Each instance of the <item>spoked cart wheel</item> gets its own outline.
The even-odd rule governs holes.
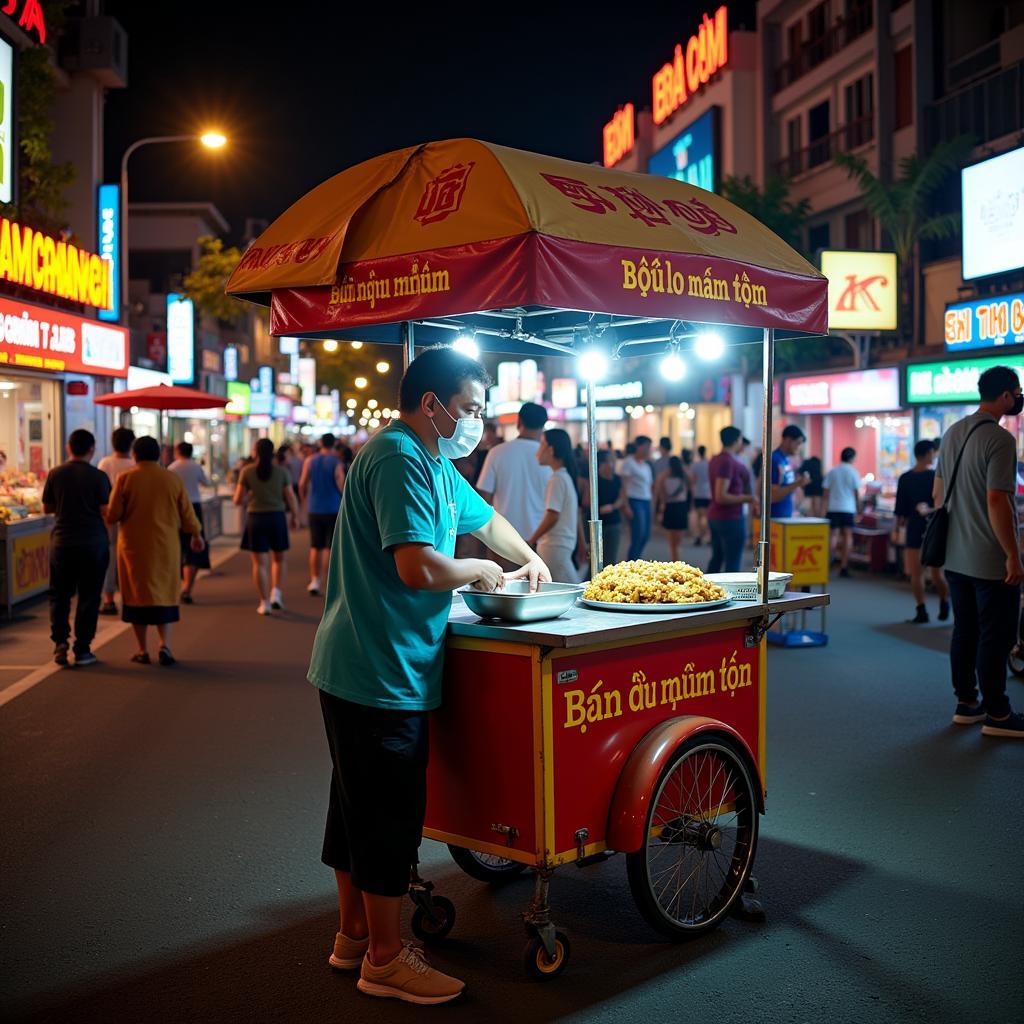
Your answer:
[[[482,853],[455,846],[449,844],[448,848],[455,863],[468,875],[479,881],[495,884],[502,884],[518,877],[525,869],[526,865],[491,854]]]
[[[410,925],[414,935],[425,943],[439,942],[446,938],[454,926],[456,914],[454,904],[445,897],[431,895],[429,907],[423,904],[418,904],[412,914]]]
[[[750,772],[738,751],[725,739],[698,736],[684,742],[663,770],[650,803],[645,824],[646,845],[638,851],[627,855],[627,872],[633,897],[643,917],[654,928],[676,940],[698,936],[716,927],[739,898],[752,866],[757,843],[758,807]]]

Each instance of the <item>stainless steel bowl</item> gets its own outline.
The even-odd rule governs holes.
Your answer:
[[[559,617],[571,608],[584,588],[582,585],[561,583],[541,583],[537,591],[530,593],[528,580],[517,580],[506,583],[503,590],[492,592],[483,592],[467,587],[458,591],[469,609],[482,618],[498,619],[515,623],[526,623]]]

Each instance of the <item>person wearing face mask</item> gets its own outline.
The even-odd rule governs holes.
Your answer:
[[[983,735],[1024,739],[1024,714],[1012,712],[1006,692],[1006,667],[1008,654],[1016,641],[1021,584],[1024,579],[1015,500],[1017,460],[1015,439],[999,422],[1003,416],[1019,416],[1024,408],[1020,382],[1014,369],[998,365],[981,374],[977,383],[981,401],[977,411],[954,425],[944,435],[932,494],[936,508],[945,503],[949,518],[945,565],[954,618],[950,649],[952,681],[957,703],[952,722],[961,725],[982,724]]]
[[[450,461],[471,455],[482,435],[482,411],[489,378],[482,365],[449,347],[427,349],[410,364],[400,386],[400,417],[375,435],[360,449],[348,475],[328,570],[324,613],[314,643],[308,678],[317,688],[334,770],[321,860],[335,870],[341,923],[329,962],[337,970],[359,969],[361,992],[423,1004],[447,1002],[462,993],[463,983],[429,967],[420,952],[401,942],[401,907],[421,839],[426,799],[427,713],[440,705],[444,639],[453,590],[468,583],[492,592],[510,579],[550,582],[550,571],[519,534],[475,492]],[[457,535],[467,533],[521,568],[506,574],[493,560],[453,557]]]

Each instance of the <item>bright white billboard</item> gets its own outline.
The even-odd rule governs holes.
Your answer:
[[[963,234],[962,275],[965,281],[1024,268],[1024,152],[1024,146],[962,170],[962,224]]]

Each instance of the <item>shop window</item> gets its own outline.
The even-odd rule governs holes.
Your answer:
[[[826,162],[831,159],[830,113],[830,102],[826,100],[810,109],[808,115],[808,130],[809,142],[808,167],[814,167]]]
[[[874,248],[874,226],[873,219],[867,211],[862,210],[847,215],[844,222],[845,232],[845,245],[847,249],[862,250],[869,250]]]
[[[908,45],[894,53],[894,129],[899,129],[912,125],[914,120],[914,95],[912,46]]]
[[[826,223],[815,225],[809,228],[808,233],[808,249],[810,253],[815,253],[821,250],[829,248],[831,243],[830,238],[830,223]]]
[[[844,91],[845,107],[845,117],[844,140],[846,150],[854,149],[867,143],[873,138],[873,73],[868,73],[846,87]]]

